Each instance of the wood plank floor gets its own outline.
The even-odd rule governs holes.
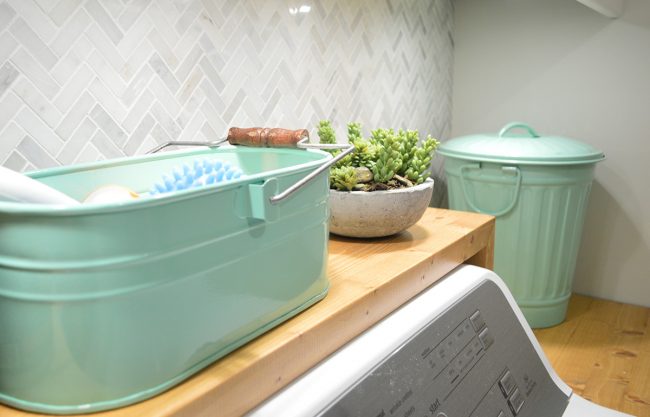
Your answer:
[[[552,328],[535,330],[536,335],[546,354],[561,378],[578,394],[596,403],[640,417],[650,417],[650,308],[628,305],[574,294],[571,299],[566,322]]]

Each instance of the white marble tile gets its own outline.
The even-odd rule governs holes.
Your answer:
[[[120,98],[124,106],[130,107],[134,104],[135,100],[139,97],[150,82],[154,71],[148,65],[144,65],[131,80],[124,90]]]
[[[157,53],[154,53],[149,60],[149,64],[154,71],[157,75],[160,80],[165,84],[167,88],[170,92],[174,92],[178,90],[179,86],[179,82],[174,75],[167,66]]]
[[[174,139],[166,132],[166,130],[161,127],[160,124],[155,124],[150,133],[150,136],[154,139],[157,144],[160,144],[168,142]]]
[[[124,145],[127,139],[127,135],[123,130],[113,119],[99,103],[92,108],[89,116],[113,144],[114,145],[119,147]]]
[[[89,14],[101,29],[110,39],[113,44],[117,44],[122,38],[123,34],[120,29],[102,4],[111,5],[111,1],[100,4],[97,0],[86,0],[83,6]]]
[[[90,98],[90,96],[87,92],[90,82],[94,79],[95,75],[89,67],[84,64],[73,74],[63,86],[54,100],[54,105],[64,114],[68,113],[72,105],[81,97],[83,93]]]
[[[0,69],[0,97],[13,86],[16,81],[20,75],[20,73],[12,63],[6,62]]]
[[[119,25],[122,29],[129,32],[131,28],[138,20],[143,14],[146,8],[151,2],[153,0],[133,0],[127,4],[117,20]]]
[[[79,36],[73,44],[72,49],[78,57],[86,62],[88,57],[95,49],[93,45],[85,34],[80,36]]]
[[[7,28],[12,20],[16,15],[16,13],[7,3],[3,2],[0,5],[0,28]]]
[[[124,59],[120,54],[117,48],[113,42],[97,24],[92,24],[85,30],[85,35],[96,49],[97,54],[101,55],[103,62],[110,66],[104,71],[111,71],[117,74],[117,72],[124,66]]]
[[[180,136],[181,130],[170,113],[167,110],[159,101],[155,101],[150,110],[151,113],[158,123],[173,140],[175,140]]]
[[[148,65],[148,63],[154,53],[150,42],[146,37],[142,41],[126,60],[120,72],[123,79],[130,80],[143,66]]]
[[[225,88],[225,84],[221,76],[219,71],[214,67],[212,63],[208,58],[203,56],[199,63],[208,80],[212,85],[217,93],[219,93]]]
[[[443,137],[449,130],[451,68],[453,49],[450,33],[453,17],[451,0],[393,2],[329,0],[313,2],[311,14],[290,16],[287,4],[260,0],[0,0],[0,162],[28,168],[56,162],[64,164],[139,152],[148,144],[175,138],[204,138],[224,135],[230,123],[263,125],[312,126],[320,119],[331,118],[344,137],[346,122],[358,118],[367,125],[406,126]],[[18,152],[17,145],[27,136],[31,137]],[[442,98],[432,104],[431,95]]]
[[[82,61],[71,48],[67,53],[60,58],[54,67],[50,70],[50,74],[59,85],[63,86],[70,81],[71,78],[83,64],[83,59]],[[60,90],[59,94],[61,94]]]
[[[96,101],[94,97],[86,91],[84,91],[72,105],[56,128],[55,131],[62,140],[67,141],[83,120],[89,115],[90,111],[96,103]]]
[[[192,24],[198,17],[202,10],[202,6],[199,0],[193,0],[187,3],[189,3],[185,8],[182,14],[176,21],[174,28],[177,33],[184,33]]]
[[[97,127],[95,123],[87,117],[84,117],[82,121],[78,125],[75,131],[70,134],[56,158],[63,164],[70,164],[75,161],[75,160],[84,147],[94,135],[97,129]]]
[[[57,29],[48,15],[32,0],[7,0],[7,4],[21,16],[27,23],[38,35],[42,39],[52,39],[56,35]]]
[[[138,19],[130,25],[124,36],[117,46],[118,51],[122,57],[130,57],[132,54],[147,36],[149,32],[153,29],[153,24],[146,14],[138,15]],[[127,5],[127,9],[131,8]]]
[[[151,20],[157,31],[157,32],[166,43],[168,46],[173,47],[177,43],[180,37],[174,30],[170,30],[173,26],[174,16],[167,12],[161,8],[162,2],[155,1],[148,8],[148,13]]]
[[[23,157],[17,150],[12,152],[9,156],[2,164],[4,166],[17,172],[22,172],[28,164],[27,159]]]
[[[118,146],[114,142],[105,131],[100,128],[95,133],[91,140],[91,142],[96,148],[100,153],[108,159],[119,158],[125,156],[123,150]]]
[[[22,155],[29,155],[29,161],[38,169],[44,169],[59,166],[59,164],[42,145],[42,142],[34,140],[31,136],[25,136],[19,143],[16,148]]]
[[[17,114],[14,119],[19,126],[23,129],[42,147],[51,155],[56,154],[61,147],[63,142],[53,130],[28,107],[23,107]],[[36,165],[40,167],[37,163]]]
[[[60,27],[67,23],[69,23],[68,19],[72,16],[81,4],[83,0],[59,0],[58,2],[54,1],[55,5],[48,12],[49,17]]]
[[[175,77],[179,82],[183,83],[186,79],[192,70],[192,69],[196,67],[198,62],[201,58],[203,54],[203,52],[198,43],[194,45],[175,71]]]
[[[182,108],[174,96],[171,91],[176,91],[178,88],[171,90],[168,87],[159,77],[155,77],[151,79],[149,86],[149,90],[153,93],[155,97],[166,111],[169,114],[174,118],[178,115]]]
[[[0,161],[4,162],[11,153],[13,149],[17,146],[21,139],[26,136],[27,133],[16,123],[13,120],[6,125],[5,124],[4,129],[0,130]]]
[[[204,114],[206,116],[206,120],[210,127],[220,135],[219,137],[226,137],[228,128],[228,123],[222,117],[223,113],[216,110],[208,100],[205,100],[201,105],[201,110]]]
[[[73,162],[76,163],[87,163],[105,159],[103,156],[91,142],[87,142],[81,151],[77,156]]]
[[[128,113],[123,104],[112,91],[108,89],[104,83],[99,78],[95,78],[90,84],[89,90],[95,98],[112,117],[116,123],[120,123],[126,117]]]
[[[220,95],[208,78],[204,78],[200,84],[200,87],[216,112],[221,113],[225,110],[226,106],[222,99]]]
[[[59,122],[62,116],[59,110],[51,104],[50,100],[43,95],[27,78],[20,78],[13,86],[12,90],[17,95],[31,108],[34,113],[48,125],[50,129],[55,128]]]
[[[9,92],[3,96],[0,96],[0,129],[3,127],[8,125],[15,115],[21,108],[23,104],[20,98],[16,96],[13,92]]]
[[[11,62],[20,70],[23,75],[30,79],[39,89],[44,95],[50,99],[56,95],[60,88],[58,84],[52,76],[26,51],[20,46],[15,52],[11,58]]]
[[[6,32],[0,33],[0,62],[3,62],[9,59],[9,58],[14,51],[19,45],[12,35],[5,31]]]
[[[142,142],[139,147],[135,150],[134,155],[143,155],[147,154],[150,150],[154,148],[158,145],[155,140],[150,136],[152,135],[148,135]]]
[[[191,73],[184,82],[179,89],[178,93],[176,94],[176,98],[178,102],[181,106],[185,107],[188,102],[195,94],[200,94],[195,92],[199,84],[205,77],[204,73],[200,67],[194,67]]]
[[[172,50],[170,46],[160,34],[159,30],[156,29],[149,32],[148,39],[152,46],[152,51],[158,54],[164,62],[169,68],[175,68],[178,64],[179,60],[176,56]]]
[[[53,54],[48,46],[43,42],[32,28],[28,26],[26,22],[21,17],[15,20],[10,28],[10,31],[17,41],[35,57],[45,69],[50,70],[56,63],[58,58]]]
[[[122,122],[122,126],[126,132],[133,132],[155,100],[155,97],[152,92],[146,88],[132,107],[128,110],[128,114]]]
[[[135,129],[128,139],[124,147],[125,153],[130,154],[135,154],[151,131],[156,122],[154,118],[150,114],[146,114],[139,124]]]
[[[194,139],[201,128],[205,122],[205,115],[200,112],[201,111],[196,111],[193,116],[184,128],[178,138],[178,140],[185,141],[190,141]]]
[[[65,25],[61,27],[56,36],[51,43],[50,46],[54,52],[60,56],[64,55],[68,51],[70,47],[84,32],[91,22],[91,19],[84,9],[79,9],[67,20]],[[65,0],[60,3],[64,4]]]
[[[176,56],[182,58],[197,44],[202,34],[202,28],[197,24],[195,25],[193,24],[183,32],[177,32],[183,36],[179,40],[173,47],[173,51]]]
[[[176,117],[176,122],[183,130],[187,124],[196,110],[200,108],[204,100],[206,100],[205,94],[198,88],[196,88],[189,97],[187,101],[183,105],[182,109]],[[201,71],[197,69],[197,71]]]

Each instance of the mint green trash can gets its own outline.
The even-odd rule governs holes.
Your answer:
[[[480,134],[451,139],[440,146],[438,152],[445,157],[445,171],[448,182],[449,205],[451,209],[490,214],[496,216],[496,229],[494,270],[508,285],[531,327],[549,327],[560,323],[564,320],[572,286],[574,273],[595,165],[605,158],[602,152],[586,144],[566,138],[551,136],[540,136],[527,124],[514,122],[507,125],[497,134]]]

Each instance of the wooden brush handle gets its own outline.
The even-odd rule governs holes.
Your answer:
[[[227,139],[230,144],[235,145],[240,145],[258,147],[296,147],[297,142],[304,138],[309,137],[309,133],[306,129],[292,130],[277,128],[241,128],[233,127],[229,129]]]

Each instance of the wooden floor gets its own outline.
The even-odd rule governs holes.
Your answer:
[[[646,308],[601,300],[579,295],[572,295],[566,322],[552,328],[535,330],[536,335],[550,361],[562,379],[578,394],[596,403],[637,416],[650,417],[650,308]]]

